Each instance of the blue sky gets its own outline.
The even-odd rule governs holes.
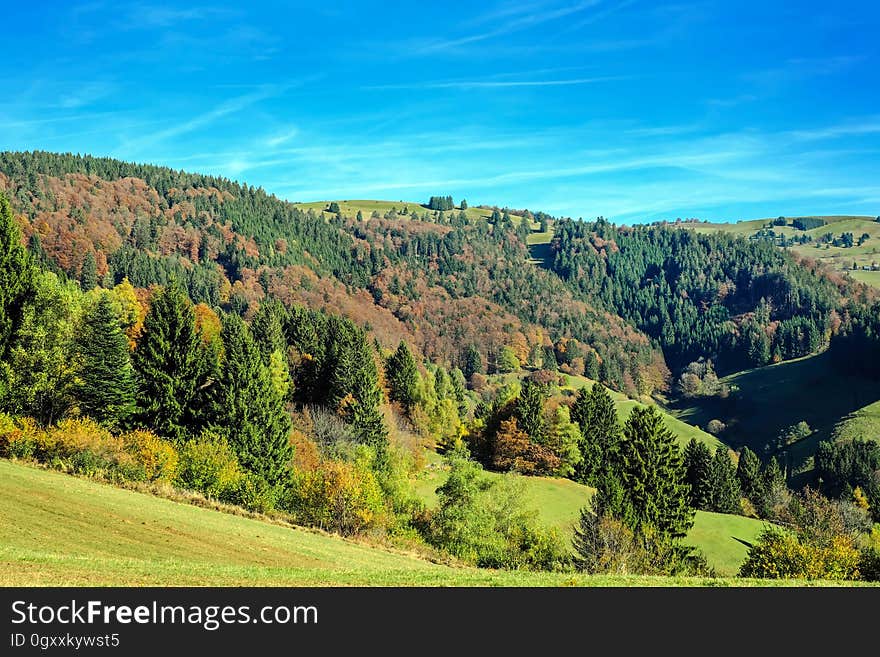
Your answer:
[[[720,220],[803,214],[880,214],[880,61],[880,8],[876,2],[801,2],[696,0],[668,3],[634,0],[525,0],[521,2],[379,2],[119,3],[7,3],[4,14],[7,31],[0,46],[0,76],[6,89],[0,107],[0,149],[82,152],[223,175],[253,184],[293,201],[364,198],[425,201],[432,194],[587,218],[603,215],[621,223],[690,217]]]

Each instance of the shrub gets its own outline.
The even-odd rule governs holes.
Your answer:
[[[44,432],[37,433],[35,455],[37,459],[63,471],[94,477],[105,478],[115,481],[122,480],[143,481],[143,470],[135,458],[125,450],[122,440],[111,435],[109,431],[89,418],[77,418],[65,420]]]
[[[221,501],[241,506],[252,511],[266,513],[275,508],[276,500],[276,490],[258,475],[248,472],[239,477],[236,482],[224,490],[220,496]]]
[[[861,550],[858,569],[862,580],[876,582],[880,581],[880,548],[874,547],[868,547]]]
[[[209,432],[205,432],[200,436],[184,443],[179,452],[179,461],[176,481],[181,487],[201,492],[209,497],[228,501],[238,495],[244,473],[239,464],[234,452],[225,439]]]
[[[854,546],[851,540],[844,536],[835,536],[824,546],[800,541],[796,535],[775,529],[764,530],[750,550],[747,557],[740,570],[740,576],[777,579],[789,578],[845,580],[859,578],[859,552]]]
[[[326,460],[312,470],[295,472],[290,490],[283,503],[284,508],[295,515],[298,521],[304,524],[331,530],[344,535],[353,535],[380,524],[384,515],[384,503],[381,489],[372,472],[362,465],[335,460]]]
[[[142,470],[142,478],[147,481],[158,481],[171,482],[175,479],[178,463],[178,453],[172,444],[160,438],[151,432],[143,430],[136,430],[123,435],[121,438],[125,451],[134,458]]]
[[[23,459],[33,458],[36,452],[37,438],[39,431],[34,420],[30,418],[20,418],[16,420],[5,414],[0,414],[0,456]]]

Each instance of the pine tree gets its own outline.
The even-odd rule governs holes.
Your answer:
[[[125,424],[134,409],[135,395],[135,381],[129,353],[128,340],[120,324],[120,320],[110,294],[103,292],[94,307],[85,314],[77,343],[80,364],[79,383],[75,388],[81,411],[110,428],[117,428]]]
[[[372,350],[363,332],[359,330],[354,334],[353,353],[354,375],[352,383],[352,392],[355,402],[350,414],[350,422],[362,442],[376,448],[380,453],[384,453],[388,443],[388,432],[381,410],[383,395],[378,383],[378,373]]]
[[[694,511],[689,502],[689,488],[686,481],[686,470],[674,436],[664,424],[662,416],[653,406],[635,407],[624,425],[621,455],[621,480],[639,527],[649,525],[658,531],[661,536],[674,539],[684,537],[693,524]]]
[[[759,458],[752,450],[747,447],[743,447],[740,453],[737,468],[737,475],[742,493],[747,498],[757,507],[762,496],[761,465]]]
[[[787,489],[785,475],[776,457],[771,457],[761,471],[761,497],[757,504],[758,510],[761,517],[771,517],[787,498]]]
[[[287,342],[284,329],[286,322],[286,314],[283,305],[273,297],[262,301],[252,321],[251,328],[253,337],[256,342],[266,364],[275,351],[286,356],[287,348]]]
[[[285,407],[284,398],[273,383],[271,375],[247,326],[238,315],[229,314],[224,317],[221,335],[224,353],[219,378],[213,390],[210,408],[210,425],[213,430],[226,437],[236,453],[241,464],[273,485],[283,483],[292,454],[290,441],[291,419]]]
[[[726,447],[718,447],[715,452],[710,465],[710,483],[709,510],[716,512],[733,514],[740,513],[741,509],[740,503],[741,491],[735,468]]]
[[[686,478],[690,488],[690,496],[691,504],[694,508],[705,510],[710,508],[712,488],[712,467],[713,461],[711,452],[705,443],[692,438],[686,446],[683,455],[687,474]]]
[[[581,438],[580,448],[582,459],[579,474],[579,481],[590,484],[595,484],[603,472],[617,473],[619,468],[619,453],[621,437],[621,427],[614,402],[604,385],[595,383],[588,393],[584,387],[579,392],[571,413],[572,421],[580,426]]]
[[[417,394],[418,372],[415,359],[405,341],[400,341],[396,351],[387,359],[385,367],[386,379],[389,386],[389,395],[392,400],[400,402],[407,408],[414,406],[417,400]]]
[[[599,377],[599,361],[596,352],[590,349],[585,358],[584,376],[594,381],[598,381]]]
[[[33,269],[29,255],[22,244],[20,230],[14,219],[11,207],[6,197],[0,193],[0,360],[5,359],[14,335],[20,324],[25,303],[32,294],[33,282]]]
[[[83,263],[80,275],[80,284],[83,291],[89,291],[95,288],[98,284],[97,267],[95,257],[93,253],[89,251],[86,256]]]
[[[514,411],[519,427],[524,430],[531,440],[538,443],[546,443],[547,433],[547,424],[544,414],[544,406],[547,396],[546,387],[534,381],[527,379],[523,382],[521,391],[515,402]]]
[[[142,333],[132,357],[138,388],[137,422],[154,430],[160,435],[175,440],[181,440],[198,432],[201,427],[201,414],[203,405],[206,400],[207,386],[213,373],[208,354],[197,331],[195,317],[191,303],[178,283],[173,280],[167,287],[156,295],[145,318]]]
[[[470,379],[473,374],[477,373],[481,374],[485,372],[485,368],[482,356],[476,346],[472,344],[466,348],[463,361],[464,360],[462,369],[466,379]]]

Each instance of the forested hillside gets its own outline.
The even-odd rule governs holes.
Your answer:
[[[742,392],[728,385],[722,375],[825,352],[840,376],[876,377],[880,328],[876,301],[865,289],[764,242],[657,226],[621,227],[489,206],[470,207],[447,196],[380,209],[342,201],[306,209],[229,180],[91,157],[45,153],[4,153],[0,155],[0,455],[116,483],[176,491],[346,535],[370,536],[441,558],[492,568],[712,574],[696,546],[686,544],[697,510],[758,518],[792,528],[794,534],[762,533],[741,572],[754,576],[779,576],[775,559],[799,552],[786,577],[874,578],[878,556],[869,529],[880,513],[880,449],[871,436],[821,445],[804,421],[794,424],[765,446],[735,437]],[[566,477],[596,490],[583,504],[572,543],[527,508],[521,476]],[[731,418],[708,418],[695,428],[667,415],[654,401],[661,393],[727,409]],[[426,451],[443,454],[445,479],[428,507],[412,486],[425,466]],[[548,258],[531,260],[528,245],[553,231]],[[790,448],[809,444],[810,467],[794,473]],[[796,473],[821,490],[791,490]]]
[[[646,336],[613,314],[595,307],[591,298],[544,271],[526,265],[527,239],[534,217],[513,219],[508,212],[497,212],[487,221],[463,210],[435,211],[413,206],[406,215],[394,212],[360,217],[301,210],[260,190],[224,179],[99,158],[38,152],[0,154],[0,186],[24,220],[23,233],[37,257],[90,288],[99,283],[113,286],[126,278],[136,287],[165,284],[172,275],[183,282],[192,300],[245,313],[267,295],[317,308],[335,307],[367,328],[387,347],[403,339],[416,345],[427,357],[462,367],[466,347],[473,345],[492,371],[503,347],[511,347],[520,363],[539,362],[545,348],[575,340],[564,361],[593,354],[605,364],[606,382],[620,389],[635,389],[635,380],[661,386],[667,371]]]

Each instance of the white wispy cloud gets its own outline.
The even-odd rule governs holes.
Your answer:
[[[461,90],[527,87],[546,87],[583,85],[604,82],[631,79],[631,76],[600,76],[594,77],[559,79],[527,80],[460,80],[420,82],[380,85],[364,86],[361,90],[398,90],[407,89],[411,90],[444,89],[452,89]]]
[[[269,148],[276,148],[288,142],[299,134],[299,130],[295,127],[291,127],[280,132],[278,132],[266,138],[264,142]]]
[[[849,122],[809,129],[791,131],[786,134],[797,140],[807,141],[833,139],[845,137],[875,134],[880,133],[880,117],[875,117],[866,121],[856,122]]]
[[[511,12],[502,18],[506,19],[498,27],[464,36],[450,39],[435,39],[421,44],[416,47],[415,52],[419,54],[427,54],[448,51],[452,51],[464,46],[512,34],[533,27],[578,13],[601,4],[601,0],[581,0],[577,3],[561,6],[549,6],[545,3],[533,3],[524,7],[525,11]]]
[[[259,91],[229,99],[220,103],[213,108],[191,117],[186,120],[177,122],[164,130],[140,136],[126,142],[120,147],[124,150],[138,152],[147,147],[169,139],[193,132],[212,124],[221,119],[230,115],[235,114],[261,101],[282,93],[282,87],[272,85],[264,87]]]

